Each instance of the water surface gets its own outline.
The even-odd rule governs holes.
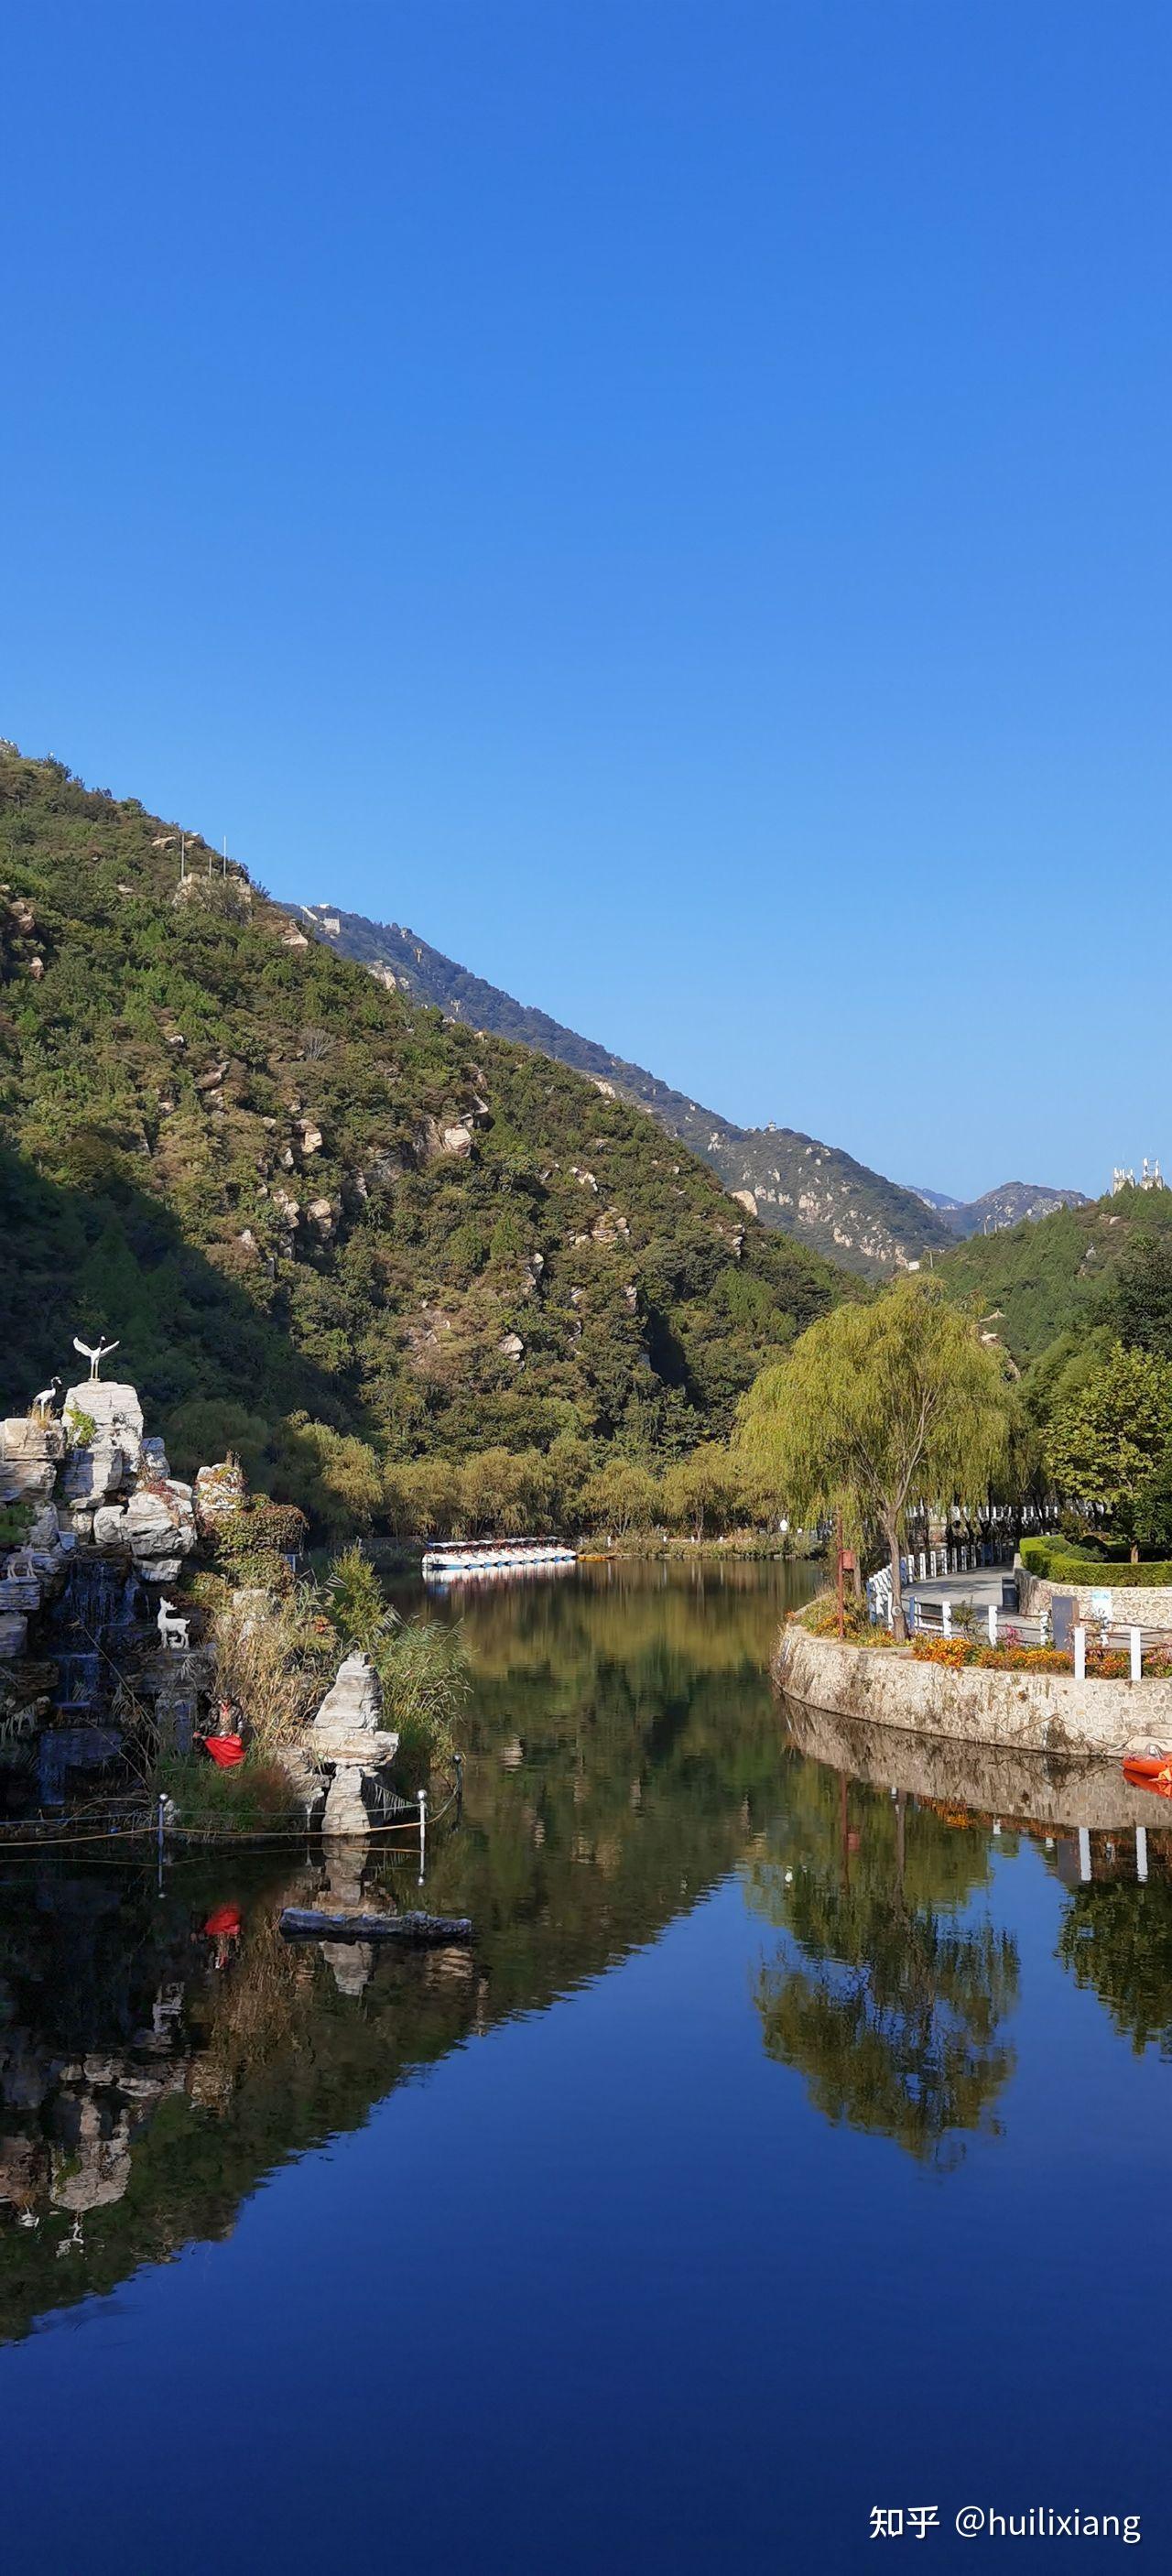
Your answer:
[[[0,2373],[8,2550],[54,2570],[313,2569],[355,2558],[439,2571],[851,2569],[871,2563],[870,2508],[937,2507],[926,2564],[969,2564],[954,2519],[961,2507],[1141,2514],[1149,2557],[1169,2547],[1162,2442],[1172,1975],[1172,1847],[1155,1800],[1137,1879],[1136,1802],[1111,1777],[1016,1769],[842,1730],[772,1701],[764,1670],[788,1581],[783,1568],[601,1569],[479,1596],[465,1613],[478,1668],[463,1824],[433,1837],[425,1901],[475,1918],[474,1948],[408,1956],[283,1944],[276,1915],[321,1886],[312,1853],[118,1870],[99,1853],[0,1868]],[[417,1861],[379,1856],[366,1868],[363,1902],[418,1902]],[[1087,2567],[1117,2562],[1120,2541],[1017,2541]]]

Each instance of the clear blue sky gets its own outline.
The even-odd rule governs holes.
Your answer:
[[[3,686],[0,731],[229,845],[272,890],[405,921],[455,957],[748,1123],[772,1116],[840,1143],[895,1176],[971,1193],[1009,1176],[1101,1187],[1113,1160],[1172,1149],[1167,1120],[1172,412],[1168,115],[1172,13],[1158,0],[406,0],[177,6],[21,0],[6,24]]]

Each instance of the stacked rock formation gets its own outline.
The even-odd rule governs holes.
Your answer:
[[[192,1486],[172,1477],[161,1440],[144,1437],[142,1407],[133,1386],[101,1381],[80,1383],[67,1390],[62,1418],[36,1412],[0,1421],[0,1660],[25,1656],[29,1625],[76,1552],[125,1560],[148,1584],[172,1584],[198,1540]],[[2,1517],[11,1524],[6,1541]]]
[[[74,1543],[72,1533],[63,1534],[53,1498],[60,1464],[65,1454],[65,1432],[59,1421],[34,1415],[0,1420],[0,1513],[20,1509],[23,1525],[18,1540],[0,1551],[0,1658],[11,1659],[25,1655],[29,1620],[40,1607],[44,1593],[62,1567],[67,1553]]]
[[[326,1837],[355,1837],[369,1834],[370,1820],[363,1796],[363,1782],[395,1757],[400,1737],[381,1727],[381,1687],[371,1664],[360,1651],[346,1656],[306,1735],[306,1754],[312,1766],[331,1775],[320,1829]]]
[[[135,1388],[111,1382],[95,1382],[72,1387],[65,1397],[65,1422],[87,1420],[95,1426],[88,1442],[72,1449],[63,1477],[63,1497],[71,1530],[81,1543],[129,1558],[146,1581],[159,1584],[174,1583],[197,1538],[192,1486],[171,1476],[161,1440],[144,1438],[142,1408]]]

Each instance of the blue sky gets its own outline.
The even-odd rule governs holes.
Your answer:
[[[1134,0],[351,0],[83,6],[24,0],[6,26],[4,541],[0,731],[229,845],[272,890],[405,921],[450,954],[736,1117],[805,1127],[898,1177],[971,1193],[1009,1176],[1102,1187],[1113,1161],[1172,1151],[1167,1112],[1171,360],[1168,111],[1172,17]]]

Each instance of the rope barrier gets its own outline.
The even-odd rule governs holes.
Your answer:
[[[107,1827],[96,1832],[82,1833],[66,1830],[23,1837],[9,1835],[6,1828],[0,1824],[0,1862],[6,1852],[24,1849],[78,1848],[93,1842],[154,1839],[157,1830],[155,1818],[147,1815],[140,1824]],[[228,1829],[179,1826],[167,1828],[168,1840],[212,1848],[243,1845],[302,1843],[316,1838],[308,1825],[278,1829]],[[353,1838],[365,1842],[387,1834],[419,1831],[419,1814],[418,1809],[394,1823],[372,1824],[365,1836]],[[450,1812],[460,1795],[458,1783],[450,1792],[445,1804],[428,1819],[434,1829]]]

